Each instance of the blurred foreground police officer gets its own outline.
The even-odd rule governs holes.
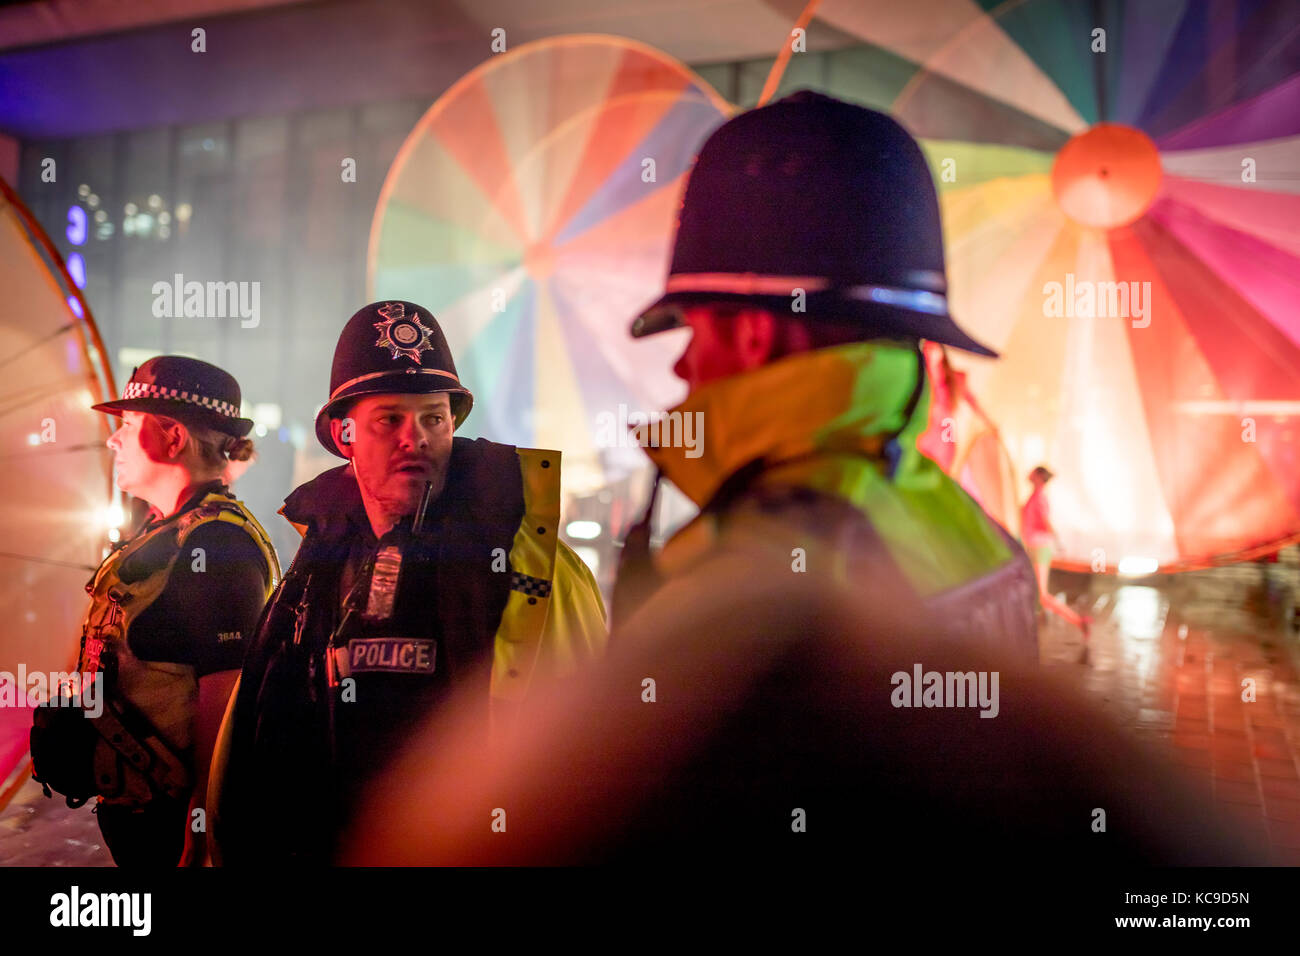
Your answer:
[[[731,119],[706,140],[686,186],[665,293],[636,319],[630,332],[639,337],[687,326],[693,335],[673,371],[689,385],[688,398],[667,415],[701,422],[701,451],[668,441],[645,450],[657,467],[702,510],[649,562],[644,528],[629,540],[614,599],[615,620],[677,602],[718,556],[729,552],[782,555],[794,571],[835,580],[854,590],[871,588],[930,617],[945,635],[994,645],[1023,660],[1038,661],[1033,571],[1020,545],[916,445],[927,424],[929,393],[921,340],[996,357],[957,326],[949,311],[938,201],[923,153],[913,138],[889,116],[818,94],[803,92]]]
[[[89,721],[71,709],[39,708],[31,740],[36,777],[77,805],[97,793],[96,820],[118,866],[194,866],[204,860],[204,802],[213,747],[249,639],[280,572],[273,547],[257,520],[225,487],[232,464],[252,457],[251,420],[238,417],[242,397],[237,380],[218,367],[184,356],[157,356],[135,370],[122,399],[93,406],[123,419],[107,443],[114,453],[118,488],[152,505],[150,521],[104,560],[87,587],[92,599],[83,630],[80,672],[102,672],[109,705]]]
[[[618,629],[610,655],[577,677],[563,693],[532,695],[518,735],[485,749],[444,718],[421,730],[356,820],[345,860],[363,865],[536,865],[621,864],[652,874],[770,875],[775,885],[840,880],[847,860],[888,874],[871,892],[910,894],[952,875],[954,889],[994,886],[1014,905],[1016,884],[1057,874],[1153,865],[1238,866],[1281,863],[1261,840],[1261,826],[1211,798],[1208,778],[1171,763],[1169,750],[1142,744],[1062,675],[989,648],[940,636],[906,606],[874,588],[850,592],[822,575],[792,574],[783,555],[732,553],[713,562],[690,594]],[[497,807],[509,816],[504,833],[486,825]]]
[[[410,302],[390,301],[369,305],[351,317],[336,347],[329,400],[317,417],[317,437],[329,451],[349,461],[292,492],[281,511],[305,536],[298,555],[263,619],[223,732],[211,803],[218,809],[213,827],[217,861],[229,865],[282,860],[316,865],[332,861],[337,834],[370,784],[415,727],[456,691],[476,701],[477,730],[503,732],[534,679],[563,675],[603,650],[606,637],[603,605],[591,571],[559,539],[560,453],[452,437],[471,410],[472,394],[461,383],[443,333],[430,312]]]

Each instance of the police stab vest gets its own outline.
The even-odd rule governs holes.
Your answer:
[[[116,726],[117,708],[104,709],[109,725],[98,728],[103,736],[95,751],[95,775],[105,802],[136,806],[148,803],[159,790],[174,795],[190,785],[188,778],[181,784],[173,756],[187,754],[192,744],[192,727],[198,700],[198,682],[193,665],[141,660],[132,653],[127,639],[132,623],[163,593],[175,564],[185,553],[185,542],[196,528],[213,521],[224,521],[245,529],[257,547],[269,571],[267,597],[280,579],[280,567],[267,533],[240,501],[212,492],[195,507],[157,524],[108,555],[86,587],[92,601],[83,626],[80,669],[83,673],[104,670],[108,700],[125,704],[148,725],[144,734]],[[146,734],[150,728],[163,746],[151,746]],[[152,773],[135,769],[150,764]]]

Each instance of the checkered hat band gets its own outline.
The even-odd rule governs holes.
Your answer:
[[[541,597],[549,597],[551,590],[551,582],[545,579],[532,576],[518,572],[511,572],[511,588],[527,595]]]
[[[230,418],[239,418],[239,409],[230,403],[191,392],[140,382],[130,382],[126,385],[123,400],[139,398],[156,398],[182,401],[208,409]]]

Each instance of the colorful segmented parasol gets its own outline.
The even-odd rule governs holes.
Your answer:
[[[81,622],[86,610],[85,583],[104,555],[107,510],[112,500],[111,455],[104,443],[109,434],[106,417],[91,411],[89,406],[117,394],[91,314],[48,237],[7,184],[0,180],[0,355],[0,449],[0,501],[4,502],[5,541],[0,544],[0,604],[6,616],[0,632],[0,808],[28,777],[28,741],[32,718],[27,692],[48,687],[48,674],[73,670],[77,662]]]
[[[371,234],[369,265],[373,296],[408,299],[429,307],[447,333],[461,380],[475,393],[475,409],[461,432],[511,443],[563,449],[566,488],[580,492],[604,484],[620,462],[645,461],[619,430],[630,412],[655,412],[677,401],[681,388],[670,372],[680,341],[633,343],[627,331],[631,316],[661,291],[682,180],[702,142],[730,111],[724,100],[682,65],[652,48],[620,38],[582,35],[537,41],[488,60],[453,85],[425,114],[403,145],[383,187]]]
[[[921,0],[903,5],[881,0],[823,0],[810,14],[868,43],[856,65],[854,88],[838,91],[894,115],[922,140],[941,193],[953,313],[966,329],[1003,353],[1000,362],[951,353],[1011,452],[1021,479],[1039,462],[1051,465],[1053,517],[1067,550],[1056,563],[1081,569],[1176,570],[1268,552],[1300,533],[1300,155],[1300,21],[1290,0],[1210,4],[1172,0],[1093,4],[1056,0]]]

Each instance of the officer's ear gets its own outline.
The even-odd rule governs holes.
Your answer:
[[[330,433],[335,445],[343,456],[349,460],[353,458],[352,440],[355,429],[355,421],[350,417],[330,419]]]
[[[177,459],[182,455],[189,444],[189,432],[184,424],[174,419],[159,415],[154,417],[164,441],[163,451],[169,459]]]
[[[768,310],[755,308],[742,308],[737,311],[731,322],[732,345],[742,370],[749,371],[763,366],[774,358],[776,342],[777,320]]]

